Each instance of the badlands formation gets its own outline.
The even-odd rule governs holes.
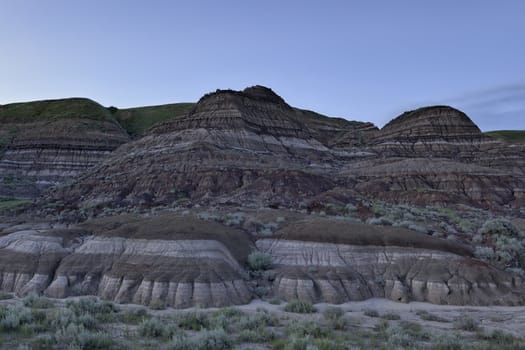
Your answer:
[[[148,129],[130,132],[121,115],[139,115],[104,107],[85,99],[47,101],[0,106],[0,195],[5,203],[26,198],[26,205],[3,207],[0,234],[0,289],[21,295],[36,294],[59,298],[78,295],[96,295],[115,302],[178,307],[244,304],[255,298],[275,298],[337,303],[380,297],[402,302],[415,301],[461,305],[525,305],[525,144],[508,143],[483,134],[467,115],[449,106],[426,107],[402,114],[380,129],[369,123],[348,121],[294,108],[268,88],[257,86],[240,91],[220,90],[203,96],[196,105],[187,105],[171,115],[169,107],[162,110],[168,115]]]

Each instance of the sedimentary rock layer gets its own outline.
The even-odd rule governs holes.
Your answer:
[[[276,266],[277,274],[274,283],[275,294],[288,300],[296,298],[313,302],[322,301],[336,303],[359,300],[375,297],[383,297],[398,301],[425,301],[438,304],[461,304],[482,305],[505,304],[515,305],[525,303],[524,283],[520,277],[498,270],[471,257],[467,249],[452,243],[400,229],[390,228],[371,228],[366,225],[323,221],[315,223],[310,221],[296,224],[279,232],[282,238],[262,239],[257,241],[257,247],[271,255]]]
[[[297,298],[314,302],[320,301],[334,303],[362,300],[374,297],[382,297],[397,301],[424,301],[437,304],[480,305],[492,305],[496,304],[517,305],[522,304],[525,300],[522,290],[523,282],[520,278],[497,270],[477,260],[452,253],[435,250],[391,246],[385,247],[297,241],[264,239],[257,242],[258,248],[271,254],[277,267],[277,276],[274,283],[274,290],[277,295],[288,300]],[[504,299],[497,297],[504,295]]]
[[[419,204],[442,203],[462,203],[487,208],[497,208],[509,204],[518,207],[524,198],[525,180],[523,176],[500,169],[460,162],[442,158],[434,158],[430,160],[426,158],[413,158],[407,159],[393,158],[388,160],[368,161],[351,164],[342,171],[357,177],[358,179],[355,189],[367,196],[385,200],[393,200],[406,201]]]
[[[449,106],[432,106],[406,112],[385,125],[377,134],[374,143],[376,143],[375,149],[384,155],[409,157],[425,155],[425,156],[467,158],[474,153],[490,147],[497,142],[493,139],[482,134],[478,127],[464,113]]]
[[[188,116],[170,121],[152,129],[150,134],[135,142],[123,146],[111,157],[78,179],[76,183],[57,192],[53,197],[64,199],[69,203],[91,207],[93,203],[109,203],[113,206],[148,205],[170,204],[183,197],[202,202],[209,200],[251,203],[266,203],[274,201],[296,202],[307,196],[313,196],[334,186],[333,180],[327,171],[338,156],[327,147],[313,137],[308,127],[297,118],[296,112],[269,89],[253,88],[243,92],[223,91],[203,97]]]
[[[43,101],[24,104],[7,105],[0,107],[0,141],[1,145],[0,160],[0,195],[18,197],[30,197],[38,194],[41,189],[51,184],[62,183],[74,178],[106,157],[116,148],[129,140],[127,133],[111,117],[108,111],[94,102],[82,99]]]
[[[218,224],[183,218],[159,218],[148,220],[136,219],[130,223],[124,222],[131,217],[125,217],[111,222],[87,223],[99,227],[110,225],[114,229],[104,230],[107,236],[98,236],[96,230],[92,231],[88,229],[31,231],[14,232],[0,238],[1,289],[23,295],[33,293],[59,298],[75,295],[98,295],[105,299],[123,303],[135,303],[147,305],[163,305],[177,307],[188,307],[198,305],[207,307],[246,303],[252,298],[243,278],[243,259],[252,245],[245,235],[236,230]],[[142,238],[143,232],[160,225],[164,228],[155,232],[148,239]],[[223,243],[227,239],[232,241]]]

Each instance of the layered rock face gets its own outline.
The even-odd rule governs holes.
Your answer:
[[[103,203],[117,206],[170,204],[182,197],[205,203],[212,199],[217,202],[236,202],[260,204],[275,201],[285,203],[295,203],[306,197],[318,194],[334,186],[334,179],[328,174],[338,160],[330,149],[312,136],[315,131],[308,128],[298,116],[297,112],[270,90],[262,87],[254,87],[241,92],[221,91],[205,96],[187,116],[160,125],[152,129],[149,135],[122,147],[108,159],[79,178],[76,183],[52,195],[77,205],[82,196],[82,206],[89,207]]]
[[[148,305],[163,305],[177,307],[204,306],[221,306],[246,303],[252,298],[242,277],[247,252],[251,250],[252,244],[245,234],[237,230],[215,223],[180,217],[157,217],[153,219],[139,219],[129,216],[125,216],[86,223],[82,228],[70,229],[29,230],[15,232],[0,238],[0,263],[1,271],[0,285],[3,290],[23,295],[35,293],[60,298],[76,295],[98,295],[105,299],[123,303],[134,303]]]
[[[8,105],[0,106],[0,138],[2,142],[2,152],[0,152],[0,195],[12,197],[33,197],[50,184],[63,183],[76,177],[106,157],[119,146],[129,140],[127,133],[112,119],[108,111],[94,102],[86,99],[67,99]]]
[[[338,220],[305,216],[284,226],[274,236],[257,240],[255,246],[246,231],[193,217],[164,214],[149,218],[127,215],[87,221],[80,225],[63,229],[44,227],[19,231],[16,227],[0,238],[0,289],[21,295],[40,294],[56,298],[81,295],[96,295],[115,302],[182,308],[194,306],[223,306],[247,303],[257,295],[245,267],[248,254],[256,248],[271,255],[275,274],[271,290],[275,296],[288,300],[297,298],[308,301],[338,303],[381,297],[403,302],[424,301],[438,304],[515,305],[525,303],[524,281],[518,276],[501,271],[473,258],[470,249],[460,244],[431,237],[401,228],[381,227]]]
[[[429,157],[452,157],[456,159],[471,159],[473,152],[478,152],[484,149],[489,148],[498,142],[491,138],[482,134],[478,127],[464,113],[449,106],[433,106],[406,112],[385,125],[377,135],[374,141],[375,147],[382,155],[391,156],[414,157],[422,156]]]
[[[271,254],[277,267],[277,276],[274,283],[275,294],[288,300],[299,298],[308,301],[337,303],[362,300],[374,297],[382,297],[397,301],[423,301],[440,304],[492,305],[496,304],[517,305],[525,301],[522,278],[501,271],[472,258],[468,249],[453,243],[397,228],[381,228],[360,224],[317,219],[291,225],[279,232],[279,238],[264,239],[257,241],[258,248]]]
[[[351,174],[359,177],[355,189],[366,196],[391,201],[407,202],[418,204],[447,203],[461,203],[486,208],[500,208],[505,205],[519,207],[523,197],[525,182],[523,177],[497,168],[492,168],[471,163],[461,162],[443,158],[429,160],[428,158],[414,158],[404,159],[396,158],[361,162],[352,164],[343,170],[344,173]]]
[[[357,176],[356,189],[366,196],[421,204],[438,203],[462,203],[487,208],[500,208],[506,205],[517,207],[522,205],[524,198],[525,179],[523,169],[523,147],[508,145],[484,135],[468,116],[453,108],[446,106],[433,106],[406,112],[393,120],[382,128],[371,141],[371,148],[377,153],[377,158],[363,162],[348,163],[343,170],[345,174]]]
[[[117,302],[184,307],[197,305],[214,306],[247,303],[256,293],[245,267],[248,253],[257,248],[272,255],[276,276],[271,289],[278,297],[337,303],[382,296],[397,301],[415,300],[443,304],[524,304],[524,281],[517,275],[501,271],[473,258],[471,250],[457,243],[398,228],[365,225],[334,217],[325,219],[305,212],[345,216],[348,203],[360,214],[353,220],[365,220],[373,215],[370,203],[376,200],[433,205],[461,204],[514,213],[525,206],[524,145],[511,145],[485,137],[465,114],[446,106],[429,107],[405,113],[380,130],[369,123],[349,122],[294,108],[268,88],[257,86],[240,91],[221,90],[203,97],[195,106],[152,128],[140,139],[128,142],[128,136],[105,109],[90,102],[73,100],[78,107],[76,114],[61,115],[55,101],[41,103],[29,110],[3,109],[0,115],[5,122],[0,129],[4,144],[0,168],[4,181],[0,196],[18,180],[18,190],[39,192],[36,184],[72,182],[52,188],[30,210],[76,225],[61,229],[41,227],[12,228],[0,235],[0,288],[22,294],[36,293],[56,297],[92,294]],[[234,228],[216,222],[197,219],[193,210],[231,210],[274,216],[259,221],[244,217],[230,223]],[[290,220],[266,211],[267,207],[282,209]],[[119,212],[148,213],[143,216],[117,216]],[[267,288],[268,279],[259,287]],[[27,114],[38,118],[21,118]]]

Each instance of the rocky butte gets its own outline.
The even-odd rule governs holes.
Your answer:
[[[525,301],[525,143],[511,143],[482,133],[467,115],[449,106],[426,107],[404,113],[380,129],[370,123],[350,121],[292,107],[270,89],[258,85],[241,91],[221,90],[203,96],[196,104],[172,105],[123,110],[105,107],[86,99],[44,101],[0,106],[0,187],[2,218],[0,229],[0,289],[21,295],[36,294],[59,298],[78,295],[96,295],[116,302],[184,308],[196,305],[208,307],[247,303],[254,298],[277,298],[336,303],[380,297],[402,302],[425,301],[437,304],[476,305],[523,305]]]

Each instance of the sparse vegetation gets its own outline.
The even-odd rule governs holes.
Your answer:
[[[194,103],[176,103],[174,104],[170,104],[155,106],[140,107],[124,109],[108,109],[114,116],[119,123],[126,129],[131,136],[136,137],[143,135],[145,131],[154,125],[168,120],[178,118],[188,113],[195,105]]]
[[[500,131],[495,131],[485,132],[485,134],[495,138],[501,140],[512,143],[525,143],[525,130],[498,130]]]
[[[251,271],[261,271],[270,269],[272,266],[272,258],[270,254],[262,252],[256,251],[249,254],[248,259],[248,266]]]
[[[288,302],[286,306],[284,307],[284,311],[288,312],[297,313],[312,313],[316,312],[316,308],[309,302],[298,300],[293,300]]]
[[[139,327],[139,335],[146,337],[160,337],[167,338],[173,335],[175,331],[169,324],[158,318],[153,318],[142,321]]]
[[[53,308],[54,304],[50,299],[43,297],[39,297],[31,295],[32,296],[27,296],[23,301],[24,305],[31,308],[40,309]]]
[[[379,312],[377,310],[371,309],[367,309],[363,311],[364,315],[370,317],[375,317],[373,318],[379,317]]]
[[[462,314],[462,315],[454,319],[454,326],[456,329],[460,329],[465,331],[474,332],[479,330],[479,321],[475,320],[472,316],[466,314]]]
[[[367,314],[375,316],[376,320],[370,319],[359,313],[349,318],[343,308],[334,306],[325,308],[320,315],[292,315],[282,312],[275,314],[263,308],[247,311],[232,307],[215,310],[157,311],[142,308],[120,309],[109,303],[93,298],[84,298],[61,305],[51,300],[44,301],[47,308],[35,308],[43,299],[34,297],[15,300],[13,305],[0,305],[0,324],[1,334],[0,343],[4,348],[51,349],[62,349],[65,343],[72,349],[125,349],[130,348],[192,350],[247,348],[298,349],[350,349],[354,348],[389,349],[430,349],[434,350],[455,349],[467,350],[482,349],[525,349],[525,339],[504,331],[504,322],[498,330],[484,332],[474,320],[474,314],[467,311],[455,320],[454,328],[447,331],[417,322],[402,321],[400,315],[392,312],[380,313],[376,310],[366,310]],[[417,315],[424,321],[441,321],[441,316],[418,310]],[[295,302],[294,312],[311,309],[311,303]],[[375,327],[370,328],[370,322],[375,323]]]
[[[399,314],[391,312],[387,313],[386,313],[380,316],[382,319],[389,320],[400,320],[401,318]]]
[[[434,314],[430,313],[427,311],[423,310],[420,310],[415,313],[421,318],[421,319],[426,321],[443,322],[452,322],[449,320]]]

